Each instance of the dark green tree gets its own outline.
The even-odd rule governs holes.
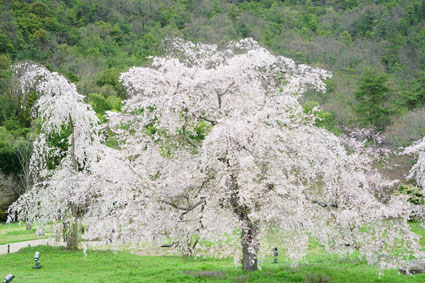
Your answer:
[[[425,105],[425,72],[423,72],[419,77],[416,82],[416,86],[414,90],[414,95],[416,99],[418,108],[419,107]]]
[[[424,106],[425,106],[425,72],[423,72],[416,80],[416,82],[412,83],[415,87],[409,87],[408,89],[404,90],[402,95],[401,97],[402,101],[402,105],[408,107],[409,111],[410,110]]]
[[[360,77],[358,88],[354,93],[357,103],[355,110],[359,121],[365,126],[370,125],[374,126],[378,130],[384,130],[386,126],[390,123],[390,109],[386,106],[389,95],[391,93],[391,89],[385,85],[388,79],[386,75],[379,73],[375,70],[367,70],[361,78]]]

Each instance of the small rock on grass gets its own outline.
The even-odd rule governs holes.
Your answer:
[[[399,269],[400,272],[404,274],[413,274],[424,273],[425,271],[425,259],[417,259],[409,262],[403,267]]]

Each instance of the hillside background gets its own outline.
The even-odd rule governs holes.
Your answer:
[[[396,151],[425,136],[425,0],[363,1],[359,0],[281,1],[223,1],[184,0],[176,1],[137,0],[122,0],[0,1],[0,220],[4,220],[7,206],[31,185],[27,170],[32,141],[37,136],[37,123],[31,120],[30,109],[37,97],[36,93],[23,99],[13,86],[10,64],[29,59],[43,64],[53,71],[59,72],[76,84],[80,93],[86,96],[101,118],[106,110],[119,110],[121,100],[127,96],[118,79],[119,73],[135,65],[139,66],[149,63],[149,56],[162,55],[164,48],[163,39],[176,36],[196,42],[218,43],[251,37],[277,54],[292,58],[297,62],[321,67],[332,71],[334,77],[327,82],[328,90],[326,95],[308,91],[302,102],[306,112],[318,104],[322,109],[321,115],[323,120],[318,124],[339,135],[364,127],[373,127],[373,131],[385,137],[385,142],[381,145]],[[412,158],[392,154],[385,161],[377,162],[377,166],[390,177],[410,182],[404,178],[412,163]],[[376,146],[376,139],[366,137],[368,145]]]

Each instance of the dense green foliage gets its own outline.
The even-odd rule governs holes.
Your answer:
[[[381,72],[389,74],[390,82],[397,87],[395,95],[399,95],[405,90],[401,85],[408,85],[407,94],[420,93],[416,90],[423,82],[423,68],[425,61],[425,4],[422,0],[366,1],[362,0],[332,1],[306,1],[302,0],[280,1],[269,0],[265,1],[197,1],[193,0],[171,1],[144,0],[140,1],[93,1],[71,0],[60,2],[48,0],[33,1],[3,1],[1,5],[0,38],[0,53],[13,61],[32,59],[64,74],[71,80],[77,83],[83,93],[101,93],[107,96],[112,93],[122,95],[118,81],[119,72],[131,65],[142,65],[149,56],[161,53],[162,40],[167,37],[179,36],[196,41],[216,42],[247,37],[252,37],[278,53],[291,57],[301,63],[320,65],[333,71],[336,77],[333,94],[338,95],[344,87],[354,84],[344,95],[353,93],[356,82],[365,69],[375,65]],[[418,105],[406,101],[410,108]]]
[[[359,85],[359,89],[354,93],[355,97],[358,102],[356,109],[355,109],[360,121],[367,127],[367,126],[371,125],[380,130],[383,130],[389,123],[389,117],[390,111],[386,107],[387,99],[391,90],[385,86],[387,79],[384,75],[379,75],[373,71],[368,71],[360,78]]]
[[[419,205],[424,205],[425,201],[422,188],[417,187],[412,185],[407,185],[401,184],[398,190],[394,192],[395,195],[399,195],[401,194],[408,195],[408,201],[414,204]]]
[[[149,56],[161,54],[167,42],[162,40],[176,35],[192,41],[217,42],[252,37],[275,52],[295,59],[299,63],[304,63],[323,67],[332,71],[334,78],[328,81],[328,91],[325,95],[312,91],[306,94],[303,103],[307,112],[319,104],[323,109],[319,114],[318,125],[340,134],[346,128],[361,127],[371,123],[381,130],[386,129],[392,148],[409,145],[416,136],[424,135],[418,129],[418,124],[425,115],[423,108],[425,101],[425,2],[421,0],[394,0],[390,1],[372,0],[290,0],[286,1],[268,0],[261,1],[237,0],[165,0],[133,0],[117,1],[95,0],[90,1],[78,0],[55,1],[51,0],[22,1],[8,0],[0,2],[0,176],[12,174],[16,180],[22,169],[17,162],[15,143],[19,140],[32,141],[36,126],[31,121],[30,110],[38,95],[33,94],[23,99],[18,91],[14,89],[9,66],[15,62],[28,59],[42,63],[52,70],[60,72],[77,85],[79,92],[85,95],[102,120],[106,110],[119,111],[126,94],[118,79],[119,73],[134,65],[142,65],[149,62]],[[370,89],[377,85],[381,88],[379,96]],[[112,146],[116,146],[114,139],[106,141]],[[58,162],[52,160],[52,167]],[[373,107],[374,111],[365,113]]]

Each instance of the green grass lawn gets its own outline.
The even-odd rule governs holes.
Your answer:
[[[410,227],[411,231],[412,231],[421,236],[421,238],[419,242],[423,248],[424,246],[425,248],[425,229],[421,228],[419,223],[417,222],[411,222],[409,223]]]
[[[400,275],[394,270],[385,271],[384,275],[379,279],[379,268],[367,265],[365,261],[355,258],[340,258],[336,256],[324,254],[322,250],[316,243],[312,243],[309,254],[307,257],[309,264],[301,264],[295,269],[284,263],[272,264],[272,258],[267,259],[261,264],[262,270],[254,272],[242,272],[239,266],[235,266],[232,259],[196,258],[176,256],[139,256],[126,251],[119,252],[100,250],[89,250],[86,259],[82,251],[71,252],[58,248],[43,246],[27,248],[23,249],[17,253],[6,255],[0,255],[0,282],[8,272],[16,276],[13,282],[135,282],[277,282],[353,282],[357,283],[368,282],[425,282],[425,274],[410,276]],[[43,267],[39,270],[32,269],[34,262],[33,256],[36,250],[42,252],[40,261]],[[411,229],[422,236],[421,242],[425,247],[425,231],[416,223],[411,223]],[[17,231],[15,236],[25,236],[25,226],[11,226],[12,231]],[[0,241],[4,241],[4,235],[5,227],[0,225]],[[12,236],[13,232],[6,237]]]
[[[46,226],[44,230],[46,235],[42,237],[36,236],[36,227],[31,230],[26,230],[25,223],[14,223],[10,224],[0,223],[0,245],[19,242],[38,239],[47,238],[51,233],[51,225]]]
[[[43,246],[22,249],[19,253],[0,256],[0,266],[1,276],[11,273],[16,276],[14,282],[201,282],[331,282],[425,282],[425,275],[408,276],[404,275],[398,275],[396,271],[387,271],[379,280],[378,269],[359,260],[339,259],[333,256],[309,256],[309,265],[303,264],[295,269],[283,264],[271,264],[271,258],[262,264],[262,270],[254,272],[242,272],[239,267],[235,267],[232,259],[188,258],[177,256],[140,256],[125,252],[101,251],[89,250],[86,260],[82,251],[71,252],[58,248]],[[31,269],[34,264],[33,258],[35,251],[40,251],[42,268],[38,270]],[[329,281],[317,281],[326,277]],[[316,281],[308,281],[308,279],[316,279]]]

